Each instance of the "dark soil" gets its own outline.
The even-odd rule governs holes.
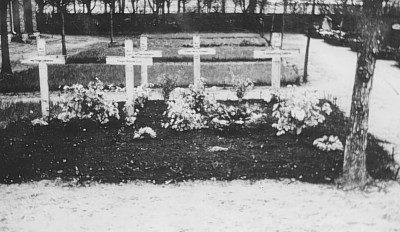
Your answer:
[[[33,126],[28,122],[20,122],[9,125],[0,135],[0,183],[16,183],[61,178],[66,181],[75,179],[82,183],[90,181],[117,183],[135,180],[141,180],[158,183],[214,179],[221,180],[248,179],[252,180],[290,178],[313,183],[331,183],[342,174],[343,151],[323,152],[314,147],[312,143],[315,139],[324,135],[337,135],[344,143],[348,122],[336,108],[324,125],[305,130],[300,136],[288,134],[279,137],[275,135],[276,131],[269,123],[253,129],[231,128],[223,131],[208,129],[194,131],[178,132],[161,128],[162,114],[166,108],[163,101],[149,101],[139,114],[135,128],[150,126],[157,132],[157,138],[133,139],[134,128],[121,126],[121,122],[114,120],[106,126],[101,126],[94,122],[86,120],[75,121],[65,124],[57,120],[52,120],[49,126]],[[386,167],[390,160],[374,138],[370,136],[369,140],[367,161],[369,174],[374,178],[386,179],[392,178],[392,174]],[[228,151],[214,152],[206,151],[211,146],[229,147]]]

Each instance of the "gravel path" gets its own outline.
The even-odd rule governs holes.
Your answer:
[[[266,180],[253,183],[241,181],[234,181],[229,183],[208,181],[183,183],[178,185],[154,185],[150,183],[131,183],[123,185],[96,185],[88,187],[63,187],[63,183],[44,181],[19,185],[0,185],[0,231],[33,231],[37,232],[52,231],[183,231],[313,231],[400,231],[400,184],[396,182],[378,183],[381,187],[370,187],[367,192],[350,191],[346,192],[338,189],[334,186],[316,185],[285,180],[279,181]],[[310,63],[310,82],[301,89],[316,89],[339,97],[338,102],[343,110],[348,112],[354,78],[356,55],[347,48],[333,47],[324,43],[320,40],[312,40]],[[390,61],[378,61],[376,71],[374,87],[371,98],[370,131],[397,146],[397,152],[400,147],[400,111],[398,107],[400,80],[400,70]],[[286,47],[305,47],[305,37],[301,35],[286,35]],[[260,89],[255,89],[248,97],[260,95]],[[301,63],[303,55],[296,62]]]
[[[151,184],[135,183],[118,186],[105,184],[88,187],[62,187],[46,181],[31,184],[0,186],[0,202],[2,206],[0,213],[0,231],[7,232],[16,231],[50,231],[67,232],[94,231],[98,232],[107,231],[173,232],[186,231],[203,232],[216,231],[220,232],[249,231],[255,232],[268,231],[372,231],[400,231],[400,204],[398,200],[400,185],[394,182],[386,183],[387,187],[380,191],[378,187],[371,188],[369,192],[345,192],[332,186],[326,186],[307,184],[297,182],[265,180],[253,183],[243,181],[223,182],[192,182],[175,185],[156,186]]]

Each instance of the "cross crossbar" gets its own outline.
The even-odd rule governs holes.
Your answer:
[[[265,50],[254,50],[254,58],[259,58],[257,59],[264,58],[285,57],[288,57],[301,54],[299,49],[267,49]]]
[[[152,65],[153,63],[152,59],[144,57],[145,58],[132,57],[134,56],[130,57],[124,56],[126,57],[116,56],[107,56],[106,58],[106,62],[107,64],[116,65]]]

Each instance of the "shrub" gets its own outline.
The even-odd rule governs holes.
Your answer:
[[[177,76],[173,76],[169,74],[163,74],[160,78],[159,76],[158,84],[162,89],[162,94],[165,101],[168,101],[170,96],[170,94],[177,86],[177,80],[178,80]]]
[[[187,90],[181,92],[181,93],[177,98],[172,101],[168,102],[168,107],[164,114],[167,118],[168,121],[162,122],[162,127],[166,128],[170,128],[179,131],[198,129],[207,128],[208,126],[209,115],[214,111],[217,104],[215,99],[205,92],[204,81],[203,79],[201,85],[197,89],[191,85]]]
[[[292,132],[296,131],[297,136],[302,132],[302,129],[310,127],[314,127],[321,123],[323,123],[326,117],[321,113],[324,112],[328,115],[330,114],[332,110],[329,103],[324,103],[322,107],[318,106],[319,102],[319,98],[315,92],[307,92],[301,93],[292,86],[289,86],[285,89],[274,94],[278,103],[274,104],[273,109],[273,116],[279,120],[271,125],[278,130],[277,134],[278,136],[286,133],[287,132]]]
[[[109,117],[114,117],[118,119],[120,118],[117,102],[106,102],[104,99],[104,87],[103,83],[98,79],[94,82],[90,82],[88,86],[84,87],[79,84],[75,84],[71,86],[65,86],[64,90],[68,95],[68,100],[63,104],[62,108],[62,112],[56,117],[64,122],[67,122],[73,118],[84,119],[91,119],[99,122],[102,124],[109,123]]]
[[[244,96],[248,90],[254,87],[254,84],[252,80],[248,78],[244,80],[242,79],[236,78],[234,74],[232,73],[230,74],[234,76],[233,83],[233,87],[239,100],[240,101]]]

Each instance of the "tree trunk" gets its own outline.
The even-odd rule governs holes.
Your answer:
[[[226,0],[221,0],[221,13],[225,14],[226,12]]]
[[[200,14],[201,12],[201,4],[200,6],[201,0],[197,0],[197,13]]]
[[[313,17],[315,13],[315,0],[313,0],[312,7],[312,13],[310,17],[309,23],[307,31],[307,41],[305,55],[304,65],[303,82],[307,82],[308,80],[308,66],[309,54],[310,44],[311,36],[310,38],[311,32],[311,27],[313,27]]]
[[[125,12],[125,0],[120,0],[122,1],[121,4],[121,11],[123,15]]]
[[[66,56],[67,54],[66,46],[65,31],[65,14],[66,10],[65,7],[62,7],[60,14],[61,12],[61,30],[62,46],[62,55]]]
[[[114,29],[113,25],[114,23],[113,16],[115,9],[115,3],[113,0],[110,5],[110,43],[113,44],[114,42]]]
[[[253,14],[255,13],[257,3],[256,0],[249,0],[248,11],[248,13]]]
[[[9,51],[8,36],[7,15],[7,6],[9,2],[10,1],[1,0],[0,3],[0,13],[1,33],[1,51],[2,57],[1,76],[6,75],[11,75],[12,73]]]
[[[357,65],[350,112],[351,128],[350,133],[347,137],[346,142],[344,156],[342,183],[345,189],[364,188],[367,183],[368,176],[366,168],[366,153],[368,129],[369,109],[369,98],[372,87],[376,60],[376,56],[379,50],[379,45],[381,37],[380,31],[382,4],[381,0],[363,0],[362,30],[361,37],[362,42],[361,49],[357,57]]]
[[[183,0],[182,2],[183,6],[182,4],[183,8],[183,13],[187,12],[186,11],[186,0]]]
[[[44,7],[44,3],[43,0],[39,0],[38,2],[37,0],[38,12],[41,14],[43,14]]]
[[[181,11],[181,0],[178,0],[177,3],[177,13],[180,13]]]

